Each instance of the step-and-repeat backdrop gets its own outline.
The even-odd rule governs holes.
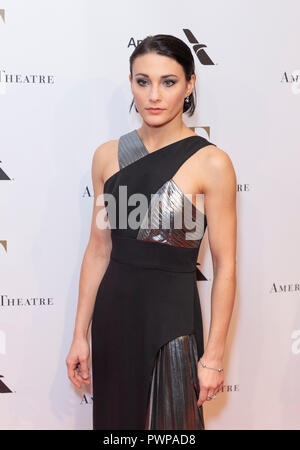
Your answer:
[[[296,1],[209,1],[141,2],[66,0],[37,1],[1,0],[0,6],[0,334],[0,429],[92,429],[92,385],[76,389],[68,379],[65,361],[71,344],[77,305],[80,267],[89,236],[93,199],[91,164],[94,151],[100,144],[141,126],[141,119],[134,109],[128,113],[132,97],[129,81],[129,57],[140,40],[151,34],[173,34],[187,43],[194,55],[197,79],[197,111],[191,118],[183,117],[186,124],[228,153],[235,167],[237,178],[238,235],[237,250],[237,289],[234,309],[226,344],[224,389],[213,402],[203,404],[207,429],[300,429],[300,297],[299,244],[300,91],[299,24],[300,3]],[[209,331],[211,291],[213,276],[211,255],[206,233],[201,249],[201,271],[206,279],[198,283],[206,337]]]

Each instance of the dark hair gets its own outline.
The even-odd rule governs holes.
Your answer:
[[[163,34],[158,34],[153,36],[148,36],[141,41],[130,56],[130,73],[132,77],[132,68],[134,60],[139,56],[150,53],[154,53],[175,59],[183,68],[187,82],[191,79],[191,75],[195,73],[195,65],[193,56],[191,50],[185,42],[175,36]],[[183,109],[183,113],[188,111],[188,115],[192,116],[195,110],[195,104],[196,92],[194,86],[195,97],[194,99],[194,93],[189,94],[189,103],[184,102]],[[134,103],[134,98],[128,111],[130,112]],[[136,113],[138,111],[135,105]]]

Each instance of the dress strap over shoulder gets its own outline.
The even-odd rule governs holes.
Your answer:
[[[130,132],[123,135],[119,138],[118,151],[118,160],[120,169],[121,169],[134,162],[140,158],[146,155],[147,153],[146,149],[142,146],[139,138],[134,129],[133,131]]]

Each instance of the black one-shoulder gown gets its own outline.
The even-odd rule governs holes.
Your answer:
[[[201,307],[196,281],[202,277],[196,265],[200,245],[207,225],[205,213],[198,210],[176,184],[172,178],[187,159],[207,145],[215,145],[200,136],[190,136],[149,153],[135,130],[120,136],[118,151],[119,170],[106,180],[103,194],[112,194],[116,201],[116,223],[111,228],[112,248],[109,264],[99,286],[96,297],[91,330],[93,405],[93,429],[112,430],[134,429],[179,430],[205,429],[202,407],[196,405],[200,388],[197,373],[197,363],[204,351]],[[121,200],[119,187],[127,190],[127,198],[136,193],[142,193],[148,199],[148,208],[140,220],[140,226],[136,229],[120,225],[118,207]],[[198,234],[191,239],[186,237],[193,227],[182,220],[182,227],[175,226],[176,218],[181,217],[189,204],[193,220],[198,226]],[[137,208],[138,202],[127,206],[127,218]],[[105,203],[109,219],[114,208]],[[162,227],[164,223],[169,223],[168,227]]]

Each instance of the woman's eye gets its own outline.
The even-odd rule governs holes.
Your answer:
[[[168,86],[171,86],[175,84],[175,81],[171,80],[165,80],[166,83],[171,83],[173,84],[168,84]]]
[[[143,79],[138,79],[137,82],[139,85],[144,86],[147,81]]]
[[[147,80],[143,79],[138,79],[137,82],[139,85],[144,86],[145,86],[146,83],[147,85]],[[164,80],[164,83],[166,83],[168,87],[174,85],[176,82],[172,80]]]

